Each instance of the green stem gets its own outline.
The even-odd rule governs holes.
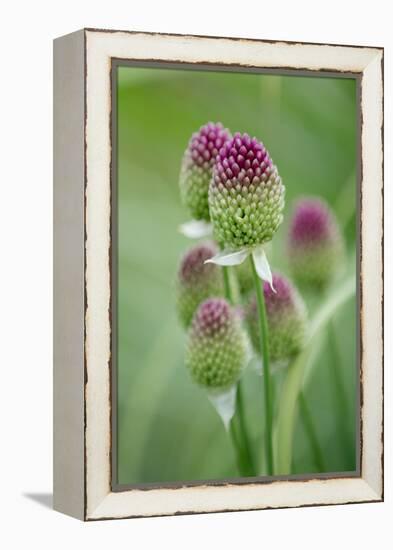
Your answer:
[[[228,430],[231,439],[235,454],[238,471],[241,476],[251,476],[249,466],[246,459],[244,449],[239,438],[235,417],[233,417],[230,422]]]
[[[302,390],[299,395],[299,400],[300,412],[313,454],[315,464],[317,467],[319,473],[326,471],[322,450],[319,442],[316,428],[315,428],[312,416],[307,404],[304,393]]]
[[[230,304],[233,304],[233,300],[231,291],[230,282],[229,271],[228,267],[224,266],[223,265],[222,271],[223,269],[224,287],[225,297]]]
[[[348,442],[348,436],[347,421],[349,417],[348,403],[347,400],[344,386],[344,382],[342,378],[341,365],[340,357],[336,342],[333,325],[333,321],[329,322],[328,330],[329,344],[333,356],[333,360],[330,369],[333,381],[335,396],[337,404],[336,410],[337,424],[337,429],[341,442],[342,449],[345,450]]]
[[[241,463],[241,473],[245,475],[255,475],[255,471],[253,461],[244,415],[242,393],[242,382],[239,380],[236,392],[236,407],[239,418],[238,434],[231,433],[232,440],[234,441],[235,434],[237,439],[236,444],[238,451],[240,447],[240,453],[242,458]],[[233,305],[233,298],[231,290],[229,268],[223,265],[224,288],[226,300]],[[236,426],[232,424],[236,422],[235,417],[231,422],[231,431],[234,430]]]
[[[250,255],[250,261],[253,274],[255,289],[256,293],[259,322],[260,349],[263,365],[263,384],[264,396],[265,418],[265,446],[266,454],[267,474],[272,476],[274,472],[273,461],[272,430],[272,422],[273,418],[272,411],[272,402],[271,383],[269,357],[268,332],[266,310],[263,290],[261,281],[256,270],[254,260],[252,255]]]
[[[339,354],[337,348],[332,321],[331,321],[328,328],[329,332],[329,337],[330,345],[334,359],[332,363],[331,371],[333,376],[336,390],[337,399],[339,407],[340,423],[341,425],[342,420],[346,418],[348,414],[347,407],[347,402],[343,379],[342,378],[340,366],[340,359]]]
[[[245,419],[244,409],[243,402],[243,393],[241,381],[239,380],[236,397],[237,413],[238,411],[239,423],[240,431],[242,435],[244,450],[248,466],[249,471],[251,472],[250,475],[256,475],[256,471],[253,457],[250,442],[246,424]]]
[[[295,426],[297,401],[299,394],[306,385],[312,371],[312,367],[320,348],[324,329],[336,311],[349,299],[355,295],[356,287],[356,278],[351,276],[335,287],[331,295],[327,297],[322,306],[315,314],[310,324],[307,341],[304,349],[287,371],[283,387],[280,396],[277,421],[275,427],[276,473],[282,475],[291,473],[293,434]]]

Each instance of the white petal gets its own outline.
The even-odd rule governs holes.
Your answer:
[[[192,239],[197,239],[205,237],[211,236],[213,232],[212,229],[212,224],[203,220],[192,220],[179,226],[179,232],[185,236]]]
[[[224,424],[225,428],[228,429],[231,420],[235,413],[236,405],[236,389],[237,387],[236,384],[224,391],[219,392],[215,391],[208,391],[208,397],[210,401],[216,410]]]
[[[273,286],[273,280],[271,271],[269,263],[264,250],[262,247],[257,247],[259,248],[254,249],[252,253],[255,265],[256,270],[259,277],[263,280],[267,281],[270,285],[273,291],[276,292]]]
[[[205,261],[205,263],[212,263],[223,266],[233,266],[241,264],[251,252],[247,249],[243,249],[236,251],[231,251],[225,250],[220,252],[213,257]]]

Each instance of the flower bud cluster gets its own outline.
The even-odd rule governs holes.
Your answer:
[[[194,381],[199,385],[209,389],[218,389],[222,390],[230,387],[236,383],[239,378],[247,360],[247,337],[241,325],[241,321],[235,309],[230,306],[227,301],[221,298],[210,298],[200,305],[193,319],[189,334],[188,344],[186,354],[186,364]]]
[[[282,275],[275,273],[273,276],[274,292],[268,283],[262,282],[266,308],[269,340],[269,352],[272,363],[286,362],[299,353],[303,347],[305,336],[307,318],[305,305],[299,293],[290,281]],[[247,309],[247,319],[250,332],[251,341],[256,352],[259,353],[260,348],[259,339],[259,324],[256,297],[254,294]]]
[[[224,285],[223,276],[221,268],[214,264],[210,263],[205,264],[205,260],[210,258],[218,251],[214,243],[205,243],[194,246],[182,258],[178,272],[176,287],[176,298],[178,315],[182,324],[186,329],[190,324],[193,316],[198,306],[206,299],[210,297],[219,297],[224,295]]]
[[[209,201],[210,213],[215,235],[219,243],[227,248],[235,250],[247,247],[251,248],[270,241],[283,219],[284,198],[285,190],[277,170],[263,144],[255,138],[251,138],[246,134],[236,133],[233,138],[225,143],[218,153],[213,169],[213,176],[209,190]]]
[[[342,235],[334,214],[326,203],[316,198],[302,199],[297,204],[290,224],[288,240],[288,253],[291,271],[294,277],[300,284],[317,288],[325,287],[333,278],[342,259],[344,249]]]
[[[180,188],[182,201],[189,211],[193,219],[209,221],[210,219],[208,200],[208,191],[212,175],[212,169],[217,155],[219,151],[230,137],[229,131],[223,127],[222,123],[214,123],[211,122],[201,127],[198,132],[194,133],[184,154],[181,167],[179,184]]]

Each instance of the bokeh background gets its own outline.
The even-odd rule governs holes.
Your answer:
[[[177,231],[178,225],[190,219],[179,198],[178,178],[181,159],[191,134],[208,121],[220,121],[233,132],[242,131],[258,137],[269,150],[286,186],[286,220],[276,236],[270,257],[273,267],[286,273],[285,238],[288,218],[294,201],[301,196],[321,195],[334,210],[344,232],[347,252],[347,270],[355,271],[356,213],[357,91],[355,79],[308,76],[283,76],[203,71],[118,67],[118,381],[118,483],[123,484],[229,478],[238,476],[232,448],[221,421],[203,392],[191,382],[183,360],[185,336],[176,318],[173,284],[180,256],[191,243]],[[356,301],[354,297],[335,315],[333,327],[334,346],[326,339],[318,356],[306,395],[320,439],[328,472],[353,471],[356,467],[357,384],[356,345]],[[260,383],[255,383],[255,373],[247,369],[245,376],[247,419],[252,437],[256,442],[260,440],[262,412]],[[306,474],[317,471],[299,419],[295,429],[293,473]],[[346,414],[341,419],[331,366],[334,360],[339,365],[344,383]]]

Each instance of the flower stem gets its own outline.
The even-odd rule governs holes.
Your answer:
[[[242,393],[243,393],[241,380],[239,380],[236,391],[236,408],[238,416],[239,424],[238,426],[239,432],[236,443],[237,448],[241,447],[242,462],[241,469],[241,473],[245,475],[255,475],[255,471],[251,449],[244,414]],[[223,266],[223,272],[225,296],[228,302],[233,305],[233,298],[230,284],[229,267]],[[236,434],[232,433],[232,430],[236,428],[232,424],[232,423],[236,422],[235,418],[231,421],[231,436],[233,441]]]
[[[272,398],[269,353],[268,335],[267,318],[262,282],[257,273],[255,266],[254,260],[251,254],[250,259],[253,275],[256,294],[259,322],[260,350],[263,364],[263,383],[264,397],[265,419],[265,444],[267,471],[267,475],[273,475],[274,471],[272,436],[272,422],[273,418],[272,411]]]
[[[339,353],[337,347],[332,321],[331,321],[328,328],[329,332],[330,347],[332,351],[333,356],[332,367],[331,369],[334,381],[339,409],[340,423],[348,416],[346,395],[340,367],[341,367],[341,363]]]
[[[239,381],[237,389],[236,400],[237,409],[238,413],[240,431],[242,435],[244,450],[250,475],[256,475],[256,471],[248,433],[245,420],[243,401],[243,391],[241,381]]]
[[[341,442],[341,446],[344,452],[347,446],[349,438],[348,433],[348,418],[350,418],[350,413],[348,406],[344,384],[342,376],[340,355],[339,352],[334,331],[333,320],[331,320],[328,326],[328,332],[329,344],[332,354],[333,360],[330,368],[336,401],[337,405],[336,409],[337,423],[337,429]]]
[[[230,284],[229,270],[228,267],[224,266],[222,267],[224,283],[224,288],[225,296],[227,300],[230,304],[233,304],[233,300],[232,295]]]
[[[286,376],[280,396],[276,426],[276,473],[282,475],[291,473],[293,439],[296,420],[296,408],[299,395],[312,373],[316,357],[319,353],[324,329],[336,311],[351,298],[356,294],[356,279],[352,275],[334,288],[332,294],[327,297],[323,304],[313,317],[310,324],[306,346],[287,371]]]
[[[318,469],[318,473],[326,471],[323,454],[318,438],[317,431],[315,428],[312,416],[307,404],[304,393],[302,390],[299,395],[299,401],[300,413],[303,421],[304,427],[308,437],[313,454],[314,462]]]
[[[233,417],[230,422],[229,427],[229,433],[235,453],[237,466],[240,476],[248,476],[253,475],[250,469],[250,465],[248,464],[246,454],[245,456],[245,451],[239,436],[237,423],[235,417]]]
[[[243,466],[242,454],[239,448],[238,435],[237,437],[236,429],[235,418],[233,417],[230,422],[228,429],[228,430],[235,454],[237,466],[239,472],[242,476]]]

